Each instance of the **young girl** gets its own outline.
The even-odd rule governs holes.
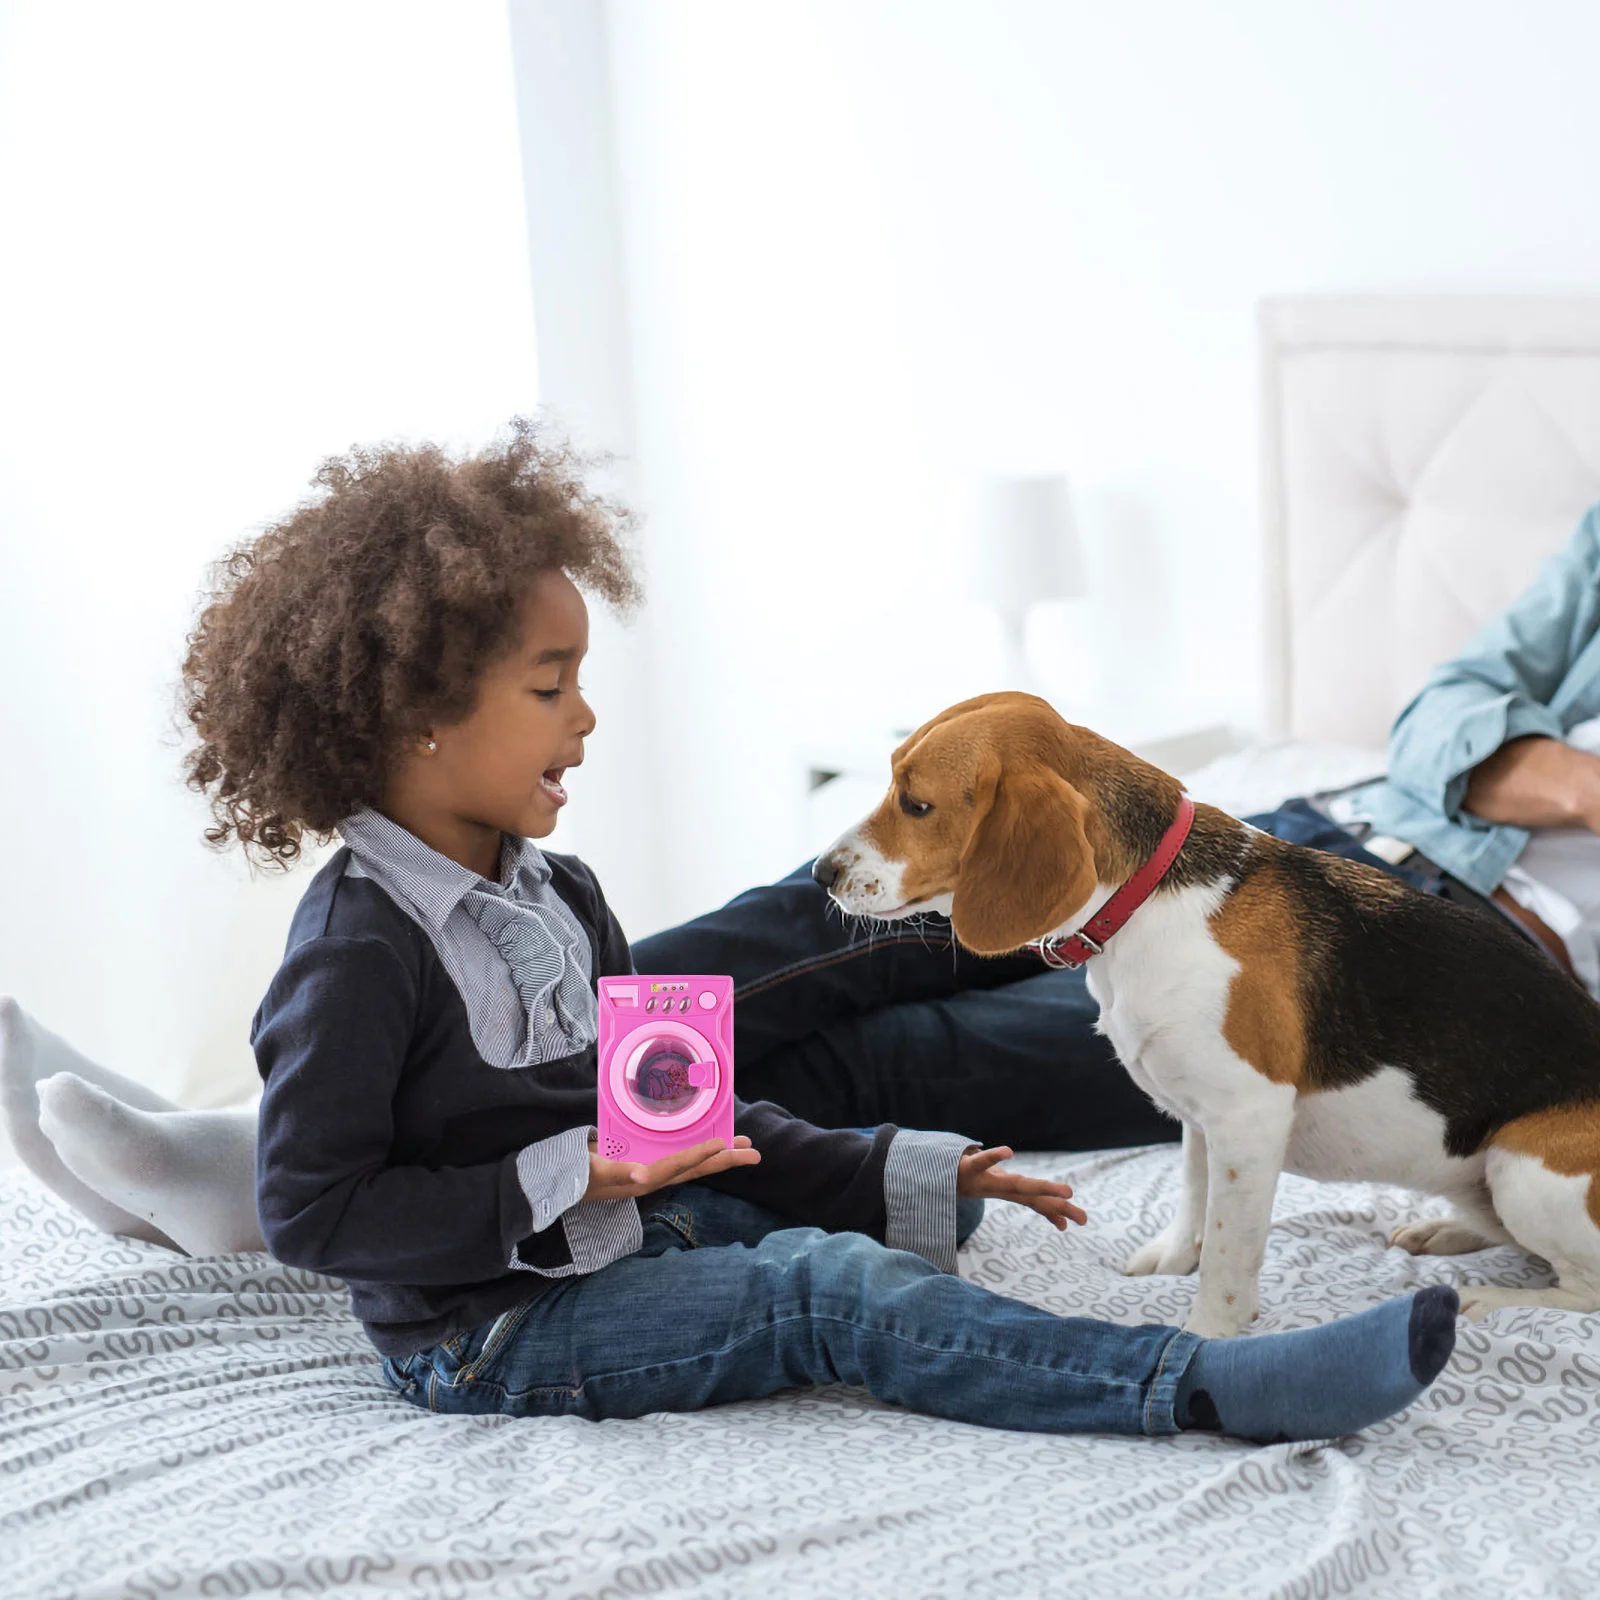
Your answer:
[[[263,1082],[255,1151],[256,1204],[264,1242],[281,1261],[339,1276],[396,1392],[430,1410],[603,1418],[700,1407],[803,1384],[858,1383],[886,1401],[1003,1429],[1162,1433],[1197,1427],[1263,1440],[1332,1437],[1407,1406],[1440,1372],[1453,1346],[1456,1293],[1440,1285],[1314,1329],[1215,1343],[1176,1329],[1055,1316],[957,1277],[956,1252],[991,1197],[1027,1206],[1060,1227],[1087,1220],[1066,1186],[999,1170],[1011,1151],[944,1132],[816,1127],[769,1101],[736,1103],[736,1136],[640,1166],[596,1153],[596,977],[634,970],[628,945],[592,873],[578,858],[542,851],[596,721],[576,679],[589,637],[580,583],[625,609],[637,595],[618,536],[627,516],[587,492],[571,459],[518,418],[504,444],[459,461],[430,446],[360,450],[325,463],[314,481],[327,492],[234,552],[192,638],[184,672],[200,746],[189,758],[190,783],[212,792],[218,826],[207,835],[291,863],[306,832],[344,842],[307,888],[250,1035]]]

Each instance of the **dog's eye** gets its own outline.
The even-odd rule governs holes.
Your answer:
[[[933,809],[931,803],[913,800],[909,795],[902,793],[899,798],[900,809],[908,815],[915,817],[920,817],[925,815]]]

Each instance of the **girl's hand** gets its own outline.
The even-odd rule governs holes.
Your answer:
[[[734,1167],[757,1164],[761,1158],[748,1137],[736,1135],[733,1148],[715,1138],[647,1164],[605,1159],[596,1154],[597,1138],[590,1137],[590,1180],[583,1199],[604,1200],[641,1196],[660,1188],[686,1182]]]
[[[1069,1219],[1085,1225],[1088,1215],[1068,1198],[1074,1193],[1069,1185],[996,1170],[998,1163],[1012,1157],[1015,1152],[1009,1147],[995,1147],[985,1151],[973,1146],[960,1159],[958,1167],[957,1196],[1000,1199],[1024,1205],[1050,1220],[1061,1231],[1065,1231]]]

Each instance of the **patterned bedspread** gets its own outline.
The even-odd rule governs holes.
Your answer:
[[[1456,1359],[1436,1387],[1406,1414],[1338,1444],[1257,1448],[1201,1435],[1154,1440],[1007,1433],[915,1415],[844,1387],[794,1392],[705,1412],[608,1423],[431,1416],[392,1396],[336,1282],[253,1254],[194,1259],[96,1233],[24,1171],[0,1174],[0,1593],[15,1598],[344,1593],[479,1597],[764,1596],[1228,1596],[1595,1596],[1600,1582],[1600,1319],[1540,1309],[1502,1311],[1487,1325],[1462,1324]],[[994,1205],[960,1260],[964,1276],[1048,1308],[1129,1322],[1182,1320],[1192,1281],[1122,1278],[1116,1264],[1167,1215],[1176,1146],[1085,1155],[1025,1154],[1016,1168],[1073,1182],[1092,1222],[1062,1237],[1020,1207]],[[1459,1258],[1416,1260],[1383,1245],[1388,1229],[1425,1209],[1397,1190],[1286,1178],[1280,1186],[1264,1281],[1263,1328],[1302,1326],[1429,1281],[1549,1281],[1545,1266],[1507,1247]]]

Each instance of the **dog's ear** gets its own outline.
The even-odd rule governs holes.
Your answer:
[[[960,943],[977,954],[994,955],[1010,952],[1054,928],[1088,901],[1097,884],[1096,867],[1083,824],[1088,804],[1081,793],[1058,774],[1041,766],[1004,773],[996,779],[987,812],[980,818],[960,856],[950,912],[952,928]]]

